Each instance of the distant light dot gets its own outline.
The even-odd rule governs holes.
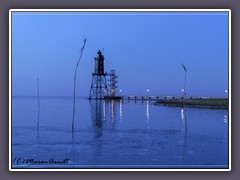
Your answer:
[[[183,91],[184,91],[184,89],[180,90]]]
[[[225,94],[226,93],[229,91],[225,90]]]
[[[147,92],[149,92],[149,89],[147,89]]]

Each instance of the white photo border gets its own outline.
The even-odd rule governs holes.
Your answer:
[[[9,171],[231,171],[231,9],[10,9],[9,12]],[[15,12],[228,12],[228,88],[229,108],[228,113],[229,111],[228,138],[228,168],[224,169],[215,169],[211,168],[207,169],[199,168],[201,169],[194,168],[186,169],[180,169],[172,168],[168,169],[164,168],[163,169],[159,168],[154,169],[142,168],[136,169],[138,168],[125,168],[127,169],[122,168],[118,169],[119,168],[110,168],[112,169],[104,168],[78,168],[74,169],[62,168],[41,168],[37,169],[31,168],[23,169],[25,168],[12,168],[12,122],[11,124],[12,118],[12,13]]]

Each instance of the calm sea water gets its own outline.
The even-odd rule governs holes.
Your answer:
[[[36,97],[12,97],[12,168],[56,168],[60,167],[67,168],[228,168],[228,111],[222,110],[203,109],[170,107],[153,105],[152,102],[144,101],[103,101],[89,100],[81,98],[76,99],[75,129],[72,132],[72,113],[73,99],[68,97],[41,97],[40,100],[41,107],[40,112],[40,127],[37,131],[37,121],[38,105]],[[59,162],[66,162],[63,164],[59,164],[53,163],[53,159]]]

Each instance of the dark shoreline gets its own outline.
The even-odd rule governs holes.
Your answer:
[[[228,98],[200,98],[196,99],[171,99],[159,100],[152,104],[157,105],[161,105],[175,107],[183,107],[198,108],[215,109],[227,109],[229,108],[228,103],[229,103]]]

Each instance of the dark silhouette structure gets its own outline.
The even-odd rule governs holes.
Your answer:
[[[104,96],[108,96],[108,92],[107,85],[106,77],[107,73],[104,72],[104,57],[101,52],[100,49],[97,54],[99,55],[96,57],[95,58],[95,64],[94,71],[92,74],[92,81],[90,89],[89,98],[90,99],[104,99]]]

